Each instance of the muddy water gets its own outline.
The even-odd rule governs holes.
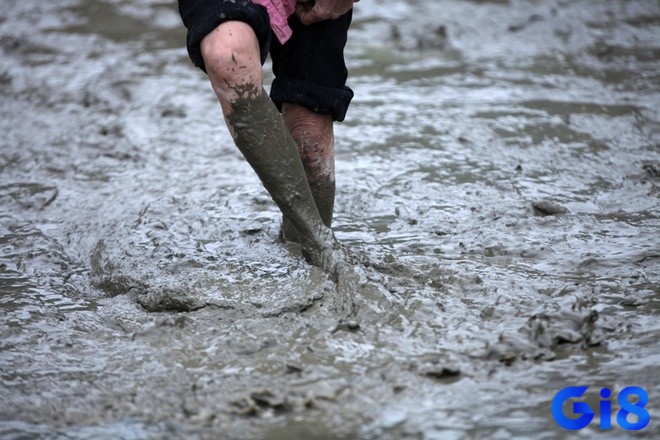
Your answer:
[[[660,394],[660,120],[659,59],[660,9],[656,1],[362,1],[357,6],[348,55],[355,98],[346,121],[337,128],[337,179],[336,234],[356,258],[356,277],[338,288],[324,273],[306,264],[297,247],[277,243],[280,215],[222,126],[220,110],[205,78],[190,65],[183,47],[184,35],[173,3],[162,1],[68,1],[9,1],[0,14],[0,376],[0,437],[5,438],[560,438],[565,433],[553,422],[549,405],[556,391],[570,385],[589,385],[588,401],[597,409],[599,388],[638,385],[649,391],[651,423],[638,437],[651,439],[660,433],[657,398]],[[338,305],[350,287],[358,320],[339,324]],[[595,421],[581,437],[601,435]],[[610,438],[628,435],[614,424]]]

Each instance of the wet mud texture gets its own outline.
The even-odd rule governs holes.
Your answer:
[[[322,271],[306,263],[298,246],[278,243],[281,214],[231,141],[207,79],[190,65],[183,46],[185,36],[173,3],[154,1],[65,1],[55,2],[11,1],[0,13],[0,438],[360,438],[364,439],[473,438],[561,438],[566,434],[551,420],[550,403],[556,391],[570,385],[589,385],[587,401],[597,409],[600,387],[643,386],[650,396],[651,424],[635,437],[656,438],[660,432],[656,396],[660,395],[659,341],[660,189],[658,39],[660,16],[656,1],[386,1],[357,3],[347,54],[355,98],[346,121],[337,127],[337,197],[334,232],[356,258],[354,275],[341,289]],[[337,321],[338,293],[354,290],[355,319]],[[581,433],[588,437],[601,436],[596,423]],[[616,427],[605,438],[628,435]]]

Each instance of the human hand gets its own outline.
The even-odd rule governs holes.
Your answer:
[[[352,9],[354,1],[360,1],[358,0],[298,0],[296,7],[296,14],[300,20],[305,25],[309,25],[320,21],[337,19]]]

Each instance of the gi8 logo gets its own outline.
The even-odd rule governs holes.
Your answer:
[[[621,408],[618,412],[616,419],[619,426],[625,430],[636,431],[644,428],[650,423],[650,415],[645,407],[648,402],[648,395],[642,387],[630,386],[621,390],[616,400]],[[569,430],[580,430],[589,425],[595,416],[594,410],[585,402],[574,402],[572,412],[578,418],[569,418],[563,412],[563,405],[569,398],[581,398],[589,387],[585,386],[571,386],[559,391],[552,401],[552,415],[556,422],[563,428]],[[607,400],[611,394],[609,388],[603,388],[600,392],[601,399],[599,407],[600,411],[600,430],[611,429],[611,401]],[[638,401],[633,404],[628,400],[628,396],[638,396]],[[638,417],[637,422],[630,422],[627,417],[632,414]]]

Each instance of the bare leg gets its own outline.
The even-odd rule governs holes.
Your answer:
[[[284,121],[297,144],[300,157],[304,166],[307,179],[318,210],[325,225],[330,227],[332,222],[335,194],[334,138],[332,116],[319,114],[299,105],[284,103],[282,110]],[[283,238],[290,241],[297,241],[297,235],[294,227],[289,220],[283,217],[282,232]]]
[[[306,256],[314,264],[330,272],[334,272],[338,263],[336,251],[338,244],[330,228],[325,225],[315,204],[296,145],[281,116],[263,89],[262,83],[263,77],[260,61],[258,41],[250,26],[241,22],[224,22],[202,41],[201,48],[211,83],[221,105],[226,122],[238,148],[255,171],[277,205],[296,230]]]

